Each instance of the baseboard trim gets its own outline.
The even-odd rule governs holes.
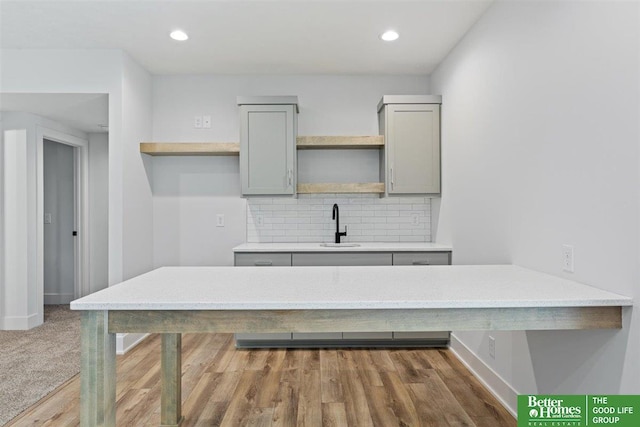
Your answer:
[[[517,419],[517,399],[518,393],[506,381],[484,362],[452,333],[450,343],[450,349],[454,354],[507,410]]]
[[[150,334],[142,333],[117,333],[116,336],[116,354],[121,355],[125,354],[136,346],[146,338]]]
[[[66,305],[75,299],[73,294],[51,293],[44,293],[44,305]]]
[[[5,316],[0,322],[2,326],[0,329],[3,330],[28,330],[40,325],[42,323],[41,316],[37,313],[27,316]]]

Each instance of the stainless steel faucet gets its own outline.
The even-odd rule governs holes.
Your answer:
[[[336,222],[335,243],[339,245],[341,236],[347,236],[347,228],[345,225],[345,231],[340,233],[339,228],[339,209],[337,204],[333,205],[332,219],[337,221]]]

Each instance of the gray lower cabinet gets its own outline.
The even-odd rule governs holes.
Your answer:
[[[392,266],[392,253],[387,253],[375,252],[367,253],[363,252],[351,253],[339,252],[341,253],[292,253],[292,266],[378,266],[383,265],[388,266]],[[372,333],[352,333],[334,332],[332,333],[293,333],[293,339],[306,340],[331,340],[354,339],[392,339],[392,332]]]
[[[236,253],[234,256],[234,266],[257,266],[261,267],[282,266],[291,266],[291,253]],[[260,346],[260,342],[286,342],[292,340],[292,333],[263,333],[259,334],[251,333],[235,333],[236,342],[245,342],[247,347],[252,346]]]
[[[410,266],[451,265],[452,259],[450,250],[440,252],[342,252],[338,253],[312,252],[278,253],[274,252],[234,253],[234,265],[239,266],[358,266],[393,265]],[[401,345],[423,345],[443,346],[449,344],[449,331],[409,332],[390,332],[350,332],[304,333],[236,334],[236,346],[245,348],[258,347],[312,347],[316,345],[345,346],[361,346],[382,345],[386,346]]]
[[[450,265],[452,261],[451,256],[451,252],[401,252],[397,253],[393,253],[393,265],[400,265],[405,266],[410,265],[417,266],[440,265]],[[400,340],[444,340],[449,341],[449,332],[445,331],[425,332],[393,332],[393,339]]]

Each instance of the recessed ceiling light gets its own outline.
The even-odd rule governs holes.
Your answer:
[[[170,37],[175,40],[180,41],[184,41],[188,39],[189,38],[187,34],[184,32],[180,30],[175,30],[170,33]]]
[[[389,30],[380,35],[380,38],[385,41],[393,41],[398,39],[399,38],[399,34],[397,32],[390,30]]]

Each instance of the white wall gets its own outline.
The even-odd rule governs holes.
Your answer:
[[[3,217],[0,221],[0,301],[6,301],[4,288],[5,274],[5,267],[4,269],[5,259],[4,249],[5,243],[5,230],[4,232],[5,222],[4,218],[5,212],[4,176],[5,175],[4,162],[4,134],[3,113],[0,111],[0,165],[3,165],[3,169],[0,173],[0,211]],[[4,319],[4,304],[0,304],[0,319]],[[0,329],[4,329],[3,322],[0,320]]]
[[[151,132],[152,89],[150,74],[127,56],[123,56],[122,95],[123,132],[120,146],[122,150],[123,184],[122,190],[123,198],[123,244],[121,256],[123,260],[123,278],[128,279],[153,269],[153,215],[151,185],[151,163],[147,156],[140,155],[139,142],[150,140]]]
[[[70,146],[44,139],[43,149],[44,216],[50,215],[52,221],[44,223],[43,232],[44,240],[43,244],[44,262],[44,304],[67,304],[74,299],[75,289],[75,279],[74,238],[72,234],[75,226],[74,197],[74,149]]]
[[[89,139],[89,157],[90,189],[89,196],[91,249],[90,250],[90,293],[95,292],[108,286],[109,282],[109,246],[108,242],[109,230],[108,214],[109,206],[109,185],[108,180],[109,156],[108,133],[93,133],[88,135]]]
[[[639,72],[639,4],[635,2],[594,2],[496,2],[431,76],[433,92],[443,94],[442,134],[443,178],[442,199],[433,205],[439,219],[434,229],[436,241],[453,244],[456,264],[513,263],[640,299],[639,262]],[[491,333],[496,339],[496,360],[488,356],[488,333],[455,332],[456,337],[472,352],[471,358],[486,365],[517,393],[640,394],[640,315],[637,304],[633,316],[626,310],[623,330],[509,333]],[[575,246],[575,273],[564,273],[561,266],[561,246],[565,243]],[[513,406],[513,392],[504,397]]]
[[[429,82],[427,76],[336,76],[310,75],[306,76],[154,76],[153,81],[153,142],[237,142],[239,138],[239,116],[236,100],[237,95],[297,95],[299,100],[298,135],[377,135],[378,131],[376,106],[383,94],[429,94]],[[155,157],[150,160],[153,165],[153,182],[155,265],[232,265],[232,247],[246,240],[246,202],[240,198],[240,181],[237,157]],[[212,115],[212,129],[195,129],[193,124],[195,115]],[[225,228],[215,227],[215,216],[218,212],[225,215],[226,224]],[[359,158],[369,159],[371,153],[358,153]],[[378,161],[377,153],[373,153],[376,166]]]
[[[4,294],[5,268],[4,267],[5,262],[4,253],[5,240],[4,231],[4,222],[5,215],[4,204],[5,206],[4,197],[4,177],[5,173],[4,162],[4,126],[2,120],[2,112],[0,112],[0,163],[3,167],[2,171],[0,171],[0,214],[2,215],[2,219],[0,219],[0,301],[6,301]],[[0,304],[0,319],[4,319],[4,304]],[[4,329],[4,325],[2,325],[3,321],[0,321],[0,329]]]
[[[29,313],[28,302],[28,249],[25,237],[28,233],[28,223],[26,213],[28,209],[27,190],[27,133],[25,129],[3,131],[3,167],[3,194],[5,201],[2,216],[3,229],[7,231],[3,236],[3,267],[2,312],[3,316],[0,320],[0,329],[26,329],[30,327],[30,323],[37,323],[37,318],[33,320],[34,315]],[[10,283],[12,286],[3,286]]]

